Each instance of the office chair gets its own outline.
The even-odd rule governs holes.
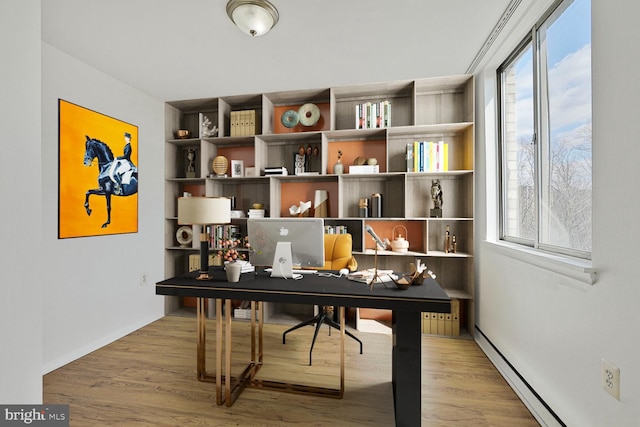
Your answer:
[[[340,270],[345,268],[351,271],[357,270],[357,262],[352,253],[352,236],[349,234],[325,234],[324,238],[325,264],[321,270]],[[333,318],[333,306],[321,306],[317,315],[310,319],[292,327],[283,333],[283,344],[285,344],[286,334],[305,326],[315,324],[315,329],[309,353],[309,365],[312,365],[312,353],[319,330],[323,323],[329,325],[329,335],[332,327],[339,330],[340,326]],[[363,342],[345,329],[345,334],[357,341],[360,345],[360,354],[363,353]]]

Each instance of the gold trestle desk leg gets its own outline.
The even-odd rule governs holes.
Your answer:
[[[197,377],[199,381],[203,381],[216,383],[216,403],[221,406],[223,402],[222,389],[222,360],[221,356],[222,342],[222,323],[221,312],[222,307],[220,299],[215,299],[216,309],[216,370],[215,374],[211,374],[206,371],[206,324],[207,316],[205,306],[206,298],[198,297],[196,302],[197,318]]]
[[[253,378],[261,366],[263,358],[263,305],[262,301],[256,302],[251,300],[251,364],[258,367],[252,371],[250,379],[254,379]],[[256,322],[257,323],[258,345],[256,358]],[[256,306],[258,315],[256,317]]]
[[[283,382],[256,379],[255,376],[262,366],[264,357],[263,336],[264,315],[263,302],[251,302],[251,362],[238,377],[231,376],[232,355],[232,314],[231,299],[224,300],[224,312],[222,299],[216,298],[216,347],[215,351],[216,363],[216,370],[214,375],[206,373],[206,313],[204,305],[205,298],[197,298],[197,326],[198,332],[197,355],[197,362],[198,378],[202,381],[216,382],[216,401],[217,405],[225,404],[230,407],[247,386],[252,387],[327,397],[342,398],[344,394],[345,374],[345,307],[339,307],[340,327],[340,385],[339,389],[310,386]],[[256,353],[256,331],[258,336]]]
[[[215,310],[216,310],[216,365],[215,381],[216,385],[216,405],[223,405],[222,384],[222,333],[223,325],[222,318],[223,314],[222,309],[222,300],[218,298],[215,299],[216,306]]]
[[[224,312],[225,318],[225,398],[226,406],[231,406],[234,400],[231,395],[231,384],[232,380],[231,375],[231,350],[232,344],[231,340],[232,336],[231,334],[232,326],[232,317],[231,300],[226,298],[225,303],[225,308]]]

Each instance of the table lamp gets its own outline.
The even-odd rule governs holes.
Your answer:
[[[200,237],[200,274],[197,279],[200,280],[206,280],[210,278],[208,274],[209,266],[208,259],[209,239],[206,230],[206,225],[223,224],[231,223],[230,217],[231,203],[230,199],[221,197],[178,197],[178,225],[198,225],[202,226]]]

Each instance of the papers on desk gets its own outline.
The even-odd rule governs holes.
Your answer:
[[[347,278],[350,280],[369,284],[372,280],[375,273],[375,269],[368,269],[354,272],[347,275]],[[393,280],[397,280],[398,278],[394,273],[393,275],[393,270],[377,270],[377,277],[374,283],[390,282]]]

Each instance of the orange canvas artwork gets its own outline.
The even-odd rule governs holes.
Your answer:
[[[138,130],[136,126],[85,108],[63,100],[59,100],[59,215],[58,238],[66,238],[131,233],[138,232]]]

